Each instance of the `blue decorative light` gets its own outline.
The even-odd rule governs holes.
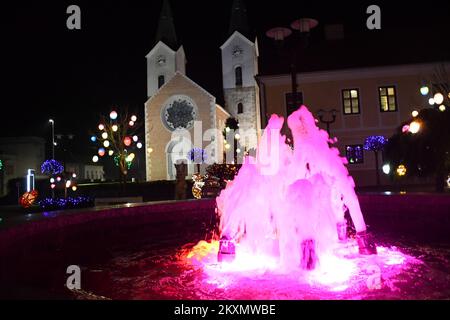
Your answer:
[[[44,162],[41,166],[41,171],[43,174],[52,175],[56,175],[61,173],[64,171],[64,167],[61,163],[56,160],[52,159],[44,161]]]
[[[383,136],[379,135],[374,135],[367,137],[364,144],[364,149],[370,151],[378,151],[382,150],[384,146],[388,141],[388,139]]]
[[[206,159],[207,158],[205,150],[200,148],[194,148],[190,150],[188,154],[188,159],[194,162],[195,163],[203,163]]]
[[[95,136],[91,136],[90,140],[93,142],[96,142],[97,141],[97,137]]]
[[[92,198],[80,196],[80,197],[56,198],[45,198],[39,202],[39,206],[44,210],[59,210],[75,208],[83,208],[90,207],[94,206],[94,202]]]

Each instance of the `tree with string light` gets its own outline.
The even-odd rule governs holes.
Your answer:
[[[140,129],[142,127],[142,123],[138,122],[138,119],[136,115],[129,115],[127,111],[120,113],[112,109],[108,117],[102,115],[97,133],[91,136],[91,142],[100,144],[99,146],[97,154],[93,156],[92,160],[94,163],[98,162],[100,158],[107,156],[112,158],[115,164],[118,168],[121,183],[126,183],[127,174],[135,159],[136,155],[133,151],[136,149],[140,149],[144,146],[139,137]]]

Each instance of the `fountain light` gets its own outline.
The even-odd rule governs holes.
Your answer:
[[[235,259],[236,249],[235,245],[235,241],[226,236],[224,236],[220,239],[219,243],[218,260],[220,262],[226,261],[227,262],[232,261]]]

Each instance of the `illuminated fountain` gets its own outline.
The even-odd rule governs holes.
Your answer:
[[[256,157],[246,157],[238,175],[230,182],[217,199],[217,212],[220,219],[220,234],[216,241],[208,242],[202,241],[189,252],[188,258],[198,263],[213,277],[219,274],[249,272],[259,274],[269,272],[287,275],[299,275],[308,282],[315,277],[322,283],[339,279],[345,281],[357,273],[362,264],[378,266],[383,263],[402,262],[405,258],[402,254],[380,247],[379,253],[367,229],[354,188],[354,182],[346,167],[347,160],[339,155],[339,150],[331,145],[337,141],[330,139],[327,133],[317,127],[315,119],[306,107],[302,107],[290,115],[287,122],[293,137],[293,149],[286,142],[286,138],[280,132],[284,123],[284,118],[273,114],[259,143]],[[344,213],[348,210],[357,235],[351,239],[347,237],[347,224]]]

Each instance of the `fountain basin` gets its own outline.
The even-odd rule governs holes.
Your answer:
[[[377,288],[360,287],[366,282],[360,278],[343,286],[329,287],[313,286],[297,282],[294,275],[290,277],[273,274],[259,274],[254,277],[243,274],[221,273],[219,277],[212,278],[201,268],[186,259],[188,250],[207,235],[214,218],[215,200],[197,200],[118,206],[68,212],[43,213],[3,222],[0,231],[0,298],[38,298],[67,299],[93,297],[103,297],[115,299],[431,299],[448,299],[450,295],[450,219],[449,214],[450,196],[412,194],[402,195],[383,195],[369,194],[358,197],[368,225],[383,248],[388,248],[399,255],[385,256],[390,259],[412,258],[403,264],[398,264],[391,270],[381,270],[386,278]],[[80,265],[82,272],[82,290],[90,295],[71,291],[64,287],[67,277],[66,270],[69,265]]]

